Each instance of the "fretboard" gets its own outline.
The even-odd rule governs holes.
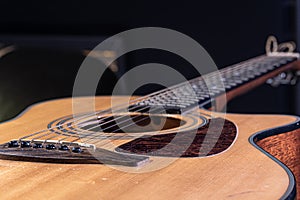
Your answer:
[[[298,58],[291,56],[271,56],[263,55],[225,68],[216,72],[211,73],[174,86],[151,94],[134,104],[131,111],[144,111],[150,108],[160,107],[164,107],[167,112],[174,113],[180,113],[195,107],[196,106],[202,107],[218,96],[232,90],[258,78],[274,71],[296,60]]]

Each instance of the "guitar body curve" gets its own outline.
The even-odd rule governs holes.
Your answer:
[[[235,140],[230,147],[218,154],[206,157],[182,158],[159,170],[145,173],[130,173],[117,170],[106,165],[96,164],[64,164],[0,160],[0,193],[1,199],[10,199],[21,198],[30,199],[34,198],[49,199],[102,199],[211,199],[267,199],[292,198],[295,194],[295,183],[289,170],[280,165],[266,154],[249,142],[249,138],[256,133],[272,129],[279,126],[283,127],[297,122],[298,118],[293,116],[269,115],[249,115],[212,113],[218,117],[222,117],[234,123],[237,128],[237,134]],[[53,120],[72,114],[72,98],[63,99],[50,101],[34,105],[20,116],[7,122],[0,124],[0,143],[4,143],[14,138],[19,138],[30,133],[44,129]],[[102,110],[110,107],[110,97],[96,97],[96,108]],[[202,114],[208,111],[199,109]],[[117,97],[121,100],[124,97]]]

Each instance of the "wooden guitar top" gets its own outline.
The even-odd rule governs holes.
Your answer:
[[[294,186],[291,179],[284,168],[255,147],[249,141],[249,137],[257,132],[296,122],[297,118],[292,116],[268,115],[258,115],[222,114],[214,113],[215,116],[223,117],[236,125],[237,129],[236,140],[228,149],[218,154],[206,157],[197,158],[180,158],[171,164],[159,170],[143,173],[138,173],[141,169],[132,167],[136,173],[123,172],[105,165],[97,164],[62,164],[31,162],[0,160],[0,199],[104,199],[126,199],[130,200],[137,199],[264,199],[278,199],[289,193]],[[58,118],[72,114],[72,102],[70,98],[49,101],[35,105],[18,117],[0,125],[0,143],[4,143],[27,134],[47,127],[48,123]],[[98,110],[110,107],[110,97],[96,97],[96,106]],[[198,110],[204,114],[209,111]],[[121,100],[124,97],[117,97]]]

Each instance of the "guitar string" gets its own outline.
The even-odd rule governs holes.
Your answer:
[[[139,122],[143,121],[143,119],[139,119],[141,120],[135,121],[135,123],[131,123],[126,125],[127,126],[123,126],[122,128],[119,128],[109,133],[114,133],[118,131],[121,131],[121,129],[135,124]],[[85,138],[89,138],[90,139],[86,141],[85,139],[85,143],[86,142],[90,141],[98,137],[100,135],[97,135],[91,138],[88,137],[94,135],[98,132],[93,132],[93,133],[86,135]],[[97,125],[97,126],[92,127],[89,129],[87,130],[91,130],[97,128],[98,126],[102,126],[101,125]],[[123,123],[127,121],[130,121],[130,119],[120,122]],[[107,128],[108,129],[113,127],[116,125],[113,125]],[[71,142],[73,142],[79,139],[76,139]],[[118,139],[123,137],[121,136],[122,137],[118,137]],[[120,124],[119,122],[118,126]],[[249,64],[248,62],[247,64]],[[241,67],[240,65],[239,67]],[[85,131],[87,131],[86,129]],[[102,129],[101,131],[103,131]],[[114,134],[113,136],[115,136]]]
[[[120,130],[120,128],[116,130],[111,133],[116,132],[119,130]],[[111,127],[107,127],[106,129],[108,129],[112,127],[111,125]],[[91,127],[91,129],[94,129],[96,127]],[[132,124],[129,124],[125,126],[131,126],[130,125]],[[95,135],[93,134],[95,133],[91,134],[89,135]],[[124,123],[124,121],[120,122],[123,123]],[[235,70],[230,69],[233,71]],[[124,127],[124,126],[122,127],[123,129]],[[101,123],[100,126],[102,125]],[[89,130],[84,130],[87,131]],[[99,136],[94,136],[97,137]],[[249,64],[248,62],[247,64]],[[126,121],[128,121],[127,119]],[[139,121],[141,121],[140,119]],[[114,124],[113,126],[115,126]],[[61,138],[60,140],[62,140]],[[239,67],[240,67],[240,66],[239,65]],[[136,122],[135,121],[135,123],[136,123]],[[93,139],[93,138],[92,137],[92,139]]]
[[[113,134],[113,136],[110,135],[110,136],[97,135],[91,138],[89,138],[89,136],[93,136],[95,133],[94,131],[93,133],[82,137],[81,136],[77,136],[77,138],[73,140],[69,141],[69,143],[73,143],[79,140],[81,140],[85,138],[87,138],[89,139],[82,142],[86,143],[87,143],[87,142],[99,137],[99,136],[102,137],[102,140],[99,141],[103,141],[103,139],[106,139],[114,137],[114,139],[116,139],[116,134]],[[109,127],[106,128],[101,131],[108,130],[110,129],[108,128],[112,128],[114,125],[110,127]],[[95,128],[92,128],[94,127],[90,128],[86,130],[83,131],[85,132],[89,131],[91,130]],[[67,138],[62,138],[58,140],[61,141],[62,141],[68,138],[71,138],[69,137],[65,137]],[[122,138],[126,138],[126,136],[122,136],[122,135],[118,137],[117,137],[118,139]],[[122,130],[121,129],[117,129],[117,130],[111,132],[108,134],[114,133],[118,130]],[[136,121],[136,123],[143,121],[145,119],[141,119],[141,120]],[[92,143],[93,145],[97,144],[97,142],[96,143]],[[108,142],[103,145],[110,143]],[[121,127],[123,128],[126,126]],[[58,141],[57,145],[59,143]],[[130,124],[131,125],[134,123]]]
[[[107,123],[112,122],[110,121],[106,122],[104,123]],[[99,125],[105,125],[103,123]],[[91,127],[94,128],[96,127]],[[37,139],[39,138],[34,138]],[[159,95],[161,95],[160,93]],[[43,134],[42,136],[44,136]],[[171,90],[171,92],[172,92],[172,91]]]
[[[95,113],[84,114],[83,113],[81,117],[73,118],[72,122],[75,122],[85,118],[90,117],[94,115],[98,115],[102,114],[102,115],[106,114],[110,114],[111,108],[109,108],[104,110],[103,110],[95,112]],[[27,135],[19,139],[25,139],[34,135],[45,132],[51,130],[55,128],[59,128],[59,127],[64,124],[60,124],[53,127],[36,132],[29,135]],[[151,94],[136,98],[130,101],[130,103],[134,103],[140,101],[149,97],[153,95],[155,95],[151,93]],[[126,104],[121,104],[117,106],[116,105],[116,109],[123,106],[124,105],[128,105]],[[122,110],[115,110],[117,111],[121,111],[123,110],[124,106],[122,109]],[[131,110],[135,108],[133,107],[131,108],[128,109]]]
[[[103,123],[99,124],[101,126],[110,122],[114,121],[119,118],[113,118],[115,119],[113,120],[107,121]],[[147,108],[151,108],[151,106],[147,106],[149,107],[144,107],[138,110],[135,110],[135,112],[137,112],[141,110],[143,110]],[[102,130],[104,131],[113,127],[114,126],[116,125],[111,125],[113,126],[107,127],[104,129]],[[44,136],[48,134],[45,134],[40,136],[37,138],[33,138],[35,139],[39,139],[39,138]],[[121,121],[119,124],[123,123],[129,120],[124,120],[126,121]],[[50,138],[48,138],[45,140],[53,139],[53,137],[56,137],[54,136]],[[89,129],[93,129],[97,127],[92,127]],[[160,109],[162,110],[158,110],[160,111],[164,111],[164,109]],[[156,111],[159,109],[156,109],[152,111]],[[170,90],[171,91],[166,91],[169,92],[174,92]],[[63,139],[59,139],[61,140],[65,139],[64,137]],[[123,117],[119,117],[120,120],[120,118],[121,118]],[[90,130],[88,129],[89,130],[84,130],[86,131]],[[135,118],[134,116],[133,120]],[[164,94],[167,92],[163,93]],[[161,95],[163,94],[158,94]],[[61,126],[64,124],[60,125]]]
[[[156,97],[166,95],[166,93],[171,93],[169,92],[174,93],[174,90],[168,90],[168,91],[160,93],[159,95],[156,95]],[[188,82],[192,83],[192,81],[195,82],[195,81],[199,81],[197,77],[197,80],[192,80]],[[203,84],[203,82],[201,79],[202,83],[200,84]],[[113,121],[109,121],[107,122],[111,122]],[[178,88],[180,88],[179,86]],[[175,89],[177,89],[176,87]],[[106,121],[105,123],[107,123]],[[103,125],[102,123],[101,125]],[[196,100],[195,99],[195,101],[196,101]]]
[[[269,52],[271,47],[270,45],[271,45],[270,41],[272,40],[270,39],[274,39],[274,36],[272,36],[268,38],[266,45],[266,52]],[[275,43],[273,40],[273,45],[277,45],[277,41],[275,37]],[[267,49],[268,45],[268,42],[270,47],[268,48]],[[48,129],[44,131],[50,130]],[[293,51],[293,49],[290,50]],[[238,65],[237,63],[236,65]],[[53,128],[55,128],[54,126]]]
[[[229,69],[232,71],[235,69],[231,68]],[[239,75],[239,73],[236,74]],[[235,65],[238,66],[240,65]],[[145,97],[144,99],[146,99]],[[267,55],[267,57],[268,57],[268,56]],[[255,75],[256,75],[256,74],[255,73]],[[201,77],[200,76],[200,78],[201,78]],[[231,78],[231,77],[230,76],[230,78]],[[223,79],[224,81],[224,78]],[[248,78],[247,77],[247,79],[248,79]],[[225,80],[226,80],[226,79],[225,78]],[[227,78],[227,80],[228,80],[228,79]],[[236,81],[236,80],[235,79],[235,81]],[[246,81],[247,81],[247,80],[246,79]],[[242,83],[242,82],[241,81],[241,83]],[[230,86],[229,87],[230,89]],[[60,124],[60,126],[61,126],[61,125]],[[48,128],[48,130],[49,130],[49,129]]]
[[[90,138],[90,139],[86,141],[85,139],[85,143],[86,142],[90,141],[98,137],[98,135],[94,136],[96,137]],[[120,130],[120,128],[116,130],[111,132],[112,133],[116,132]],[[125,125],[127,126],[131,126],[133,124],[127,124],[129,125]],[[142,121],[142,119],[140,120],[134,123],[136,123],[140,121]],[[101,142],[101,140],[98,142],[93,144],[96,144],[100,142]],[[96,133],[93,133],[89,135],[93,135]],[[123,136],[120,137],[118,137],[118,139],[123,137]],[[72,140],[75,141],[79,139],[74,139],[76,140]],[[108,143],[104,143],[104,145],[106,144]],[[125,137],[127,136],[124,136],[124,138]],[[124,129],[124,126],[123,127]]]
[[[240,62],[239,64],[238,62],[238,64],[232,66],[227,69],[227,68],[225,68],[226,70],[221,71],[224,73],[227,73],[229,71],[236,71],[234,70],[239,69],[243,67]],[[251,63],[251,59],[243,62],[243,63],[248,64],[252,64],[253,61],[257,61],[261,58],[257,57],[253,59]],[[207,75],[204,76],[208,76],[204,78],[210,77],[208,78],[215,76],[213,73],[211,73]],[[203,77],[198,77],[194,80],[188,81],[191,82],[199,81],[200,80],[198,79]],[[159,95],[163,95],[164,94],[161,90]],[[60,127],[64,124],[61,124],[57,127]],[[146,97],[142,99],[146,99],[148,96],[144,96]],[[149,97],[150,96],[154,96],[150,94]],[[45,130],[48,131],[49,131],[49,129]],[[83,116],[83,118],[85,117],[87,116]],[[100,124],[100,126],[102,125],[104,124]],[[266,56],[261,56],[264,57]],[[183,83],[186,84],[188,83]],[[56,127],[51,127],[54,128]]]
[[[99,116],[99,113],[103,115],[106,114],[112,114],[108,111],[112,111],[111,110],[109,107],[108,109],[102,110],[98,112],[81,116],[74,119],[73,118],[72,122],[80,121],[78,120],[83,119],[92,116],[96,114],[96,115],[98,114]],[[25,136],[20,139],[25,139],[34,135],[45,132],[51,130],[55,128],[59,128],[61,126],[65,124],[61,124],[50,128],[42,130],[26,136]],[[145,99],[148,99],[146,98],[156,95],[152,93],[151,94],[143,96],[144,97],[137,98],[133,100],[130,101],[130,103],[140,102]],[[134,109],[139,106],[135,106],[137,107],[132,107],[128,109],[130,111]],[[121,106],[125,104],[122,104],[115,107],[119,108],[117,107],[123,107]],[[119,111],[123,111],[123,109],[121,110],[116,110],[116,112]],[[126,103],[125,105],[127,105]],[[137,109],[136,111],[138,111]]]
[[[237,65],[236,67],[241,67],[241,65]],[[231,71],[235,71],[231,68],[230,69]],[[247,64],[249,63],[247,62],[246,60]],[[102,125],[101,123],[100,125]],[[257,60],[258,60],[258,59],[257,58]],[[212,75],[211,74],[211,76],[212,76]],[[197,80],[197,79],[196,78],[196,80]],[[60,126],[61,126],[61,125],[60,124]]]
[[[38,137],[33,138],[32,140],[36,140],[45,136],[52,134],[52,132],[48,133],[47,133]],[[98,127],[95,127],[97,126],[93,127],[92,127],[84,131],[88,131],[91,130]],[[54,136],[46,139],[44,140],[49,140],[54,138],[58,136],[56,135]],[[142,109],[136,111],[141,111],[145,109],[146,108],[140,108]],[[112,127],[108,127],[104,129],[103,130],[103,131],[108,129]],[[112,121],[105,122],[105,124],[111,122],[114,120],[110,120]],[[59,140],[63,140],[69,137],[66,137]],[[104,124],[100,124],[100,126],[103,126]],[[61,126],[65,124],[61,124],[60,126]],[[150,107],[151,106],[147,107],[150,108]],[[70,137],[72,137],[71,135]]]

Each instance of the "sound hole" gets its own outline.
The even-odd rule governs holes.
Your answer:
[[[141,114],[139,115],[123,115],[107,116],[100,118],[97,120],[90,120],[83,122],[79,124],[80,129],[97,132],[114,133],[131,133],[150,132],[154,132],[166,130],[176,128],[185,125],[186,123],[185,121],[177,118],[167,116],[157,115],[151,115]]]

